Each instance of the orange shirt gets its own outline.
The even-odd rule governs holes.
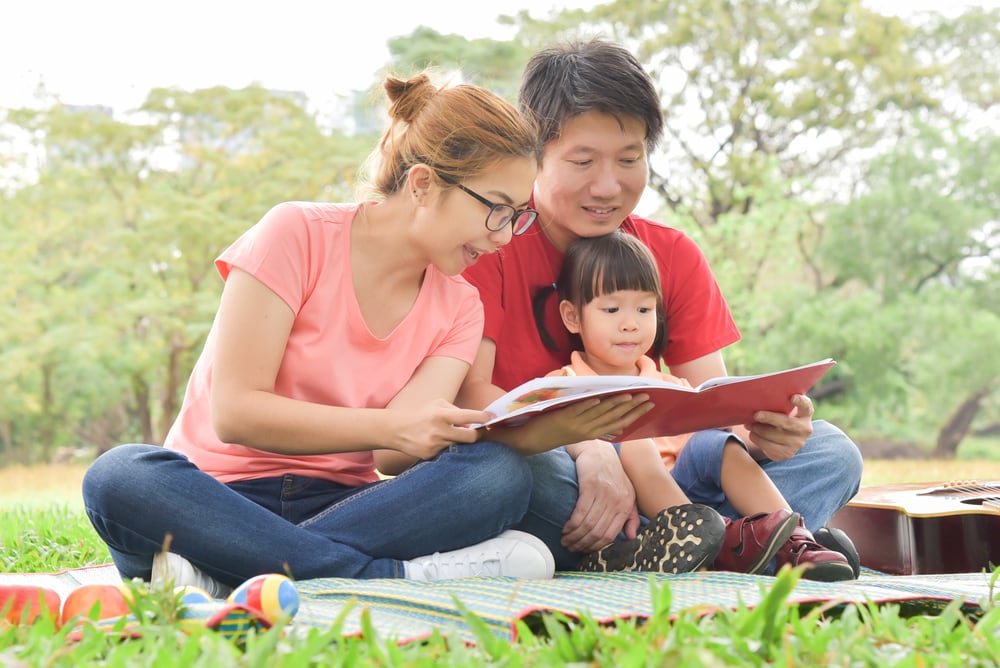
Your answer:
[[[220,255],[215,265],[224,280],[234,266],[254,276],[286,302],[296,315],[275,383],[275,393],[294,399],[343,407],[382,408],[406,385],[421,362],[430,356],[448,356],[472,363],[482,337],[483,311],[476,289],[459,276],[450,277],[429,266],[414,306],[400,324],[384,339],[370,334],[355,297],[350,262],[350,230],[358,204],[296,203],[278,204]],[[217,332],[214,323],[188,383],[182,407],[165,441],[165,446],[183,452],[201,469],[223,482],[293,474],[326,479],[353,486],[378,480],[371,451],[301,456],[278,454],[219,441],[212,426],[209,403]]]
[[[672,469],[681,450],[689,439],[692,434],[684,434],[673,436],[668,436],[652,438],[667,469]],[[660,379],[690,387],[690,383],[686,380],[658,370],[654,361],[647,356],[642,356],[637,363],[638,375],[643,377]],[[546,375],[548,376],[594,376],[598,374],[584,362],[579,352],[575,351],[571,353],[571,363]]]

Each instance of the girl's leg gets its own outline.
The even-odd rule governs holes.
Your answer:
[[[122,576],[149,579],[153,555],[162,550],[166,536],[171,535],[170,549],[213,578],[232,587],[259,573],[285,572],[298,579],[326,576],[357,577],[403,577],[403,567],[399,560],[469,545],[496,535],[522,518],[532,480],[522,458],[505,446],[490,442],[451,448],[433,461],[420,464],[406,475],[365,487],[344,498],[343,490],[336,490],[337,503],[301,526],[276,513],[303,502],[292,490],[273,502],[276,512],[246,497],[197,469],[183,455],[157,446],[137,445],[118,446],[99,457],[87,472],[83,489],[86,512],[99,535],[104,539]]]
[[[720,486],[733,509],[741,516],[748,516],[760,513],[770,513],[781,509],[790,510],[790,506],[775,485],[761,467],[759,463],[754,460],[740,440],[735,437],[727,440],[723,448],[720,476]]]
[[[830,518],[856,494],[860,485],[863,468],[863,461],[857,446],[837,427],[823,420],[817,420],[813,422],[814,431],[803,447],[791,459],[780,461],[764,460],[760,465],[793,509],[800,513],[807,528],[813,532],[826,525]]]
[[[721,515],[734,519],[741,516],[729,502],[722,487],[723,458],[730,439],[741,444],[738,438],[729,432],[721,430],[707,430],[693,434],[679,454],[671,473],[673,477],[683,491],[692,502],[706,505],[716,509]]]

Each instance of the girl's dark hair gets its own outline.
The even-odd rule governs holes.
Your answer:
[[[619,230],[608,235],[580,239],[572,243],[566,251],[556,285],[541,287],[534,295],[532,301],[533,314],[540,337],[548,350],[560,352],[545,324],[545,310],[551,295],[555,293],[558,301],[568,300],[579,310],[599,296],[620,290],[632,290],[655,293],[657,300],[657,335],[648,353],[656,358],[661,357],[666,343],[666,326],[660,277],[655,259],[648,247],[635,237]],[[574,349],[582,349],[582,341],[575,335]]]

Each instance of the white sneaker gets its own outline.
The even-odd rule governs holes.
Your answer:
[[[227,597],[233,589],[219,582],[196,567],[183,557],[174,553],[161,551],[154,555],[152,567],[151,583],[152,587],[166,587],[170,588],[187,585],[192,585],[202,589],[215,598],[221,599]]]
[[[414,580],[439,580],[483,576],[510,576],[521,579],[548,579],[554,576],[554,558],[547,546],[537,537],[521,531],[508,530],[496,537],[468,547],[446,552],[439,552],[405,562],[406,578]]]

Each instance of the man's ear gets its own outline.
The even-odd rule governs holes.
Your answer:
[[[564,325],[571,334],[580,334],[579,312],[576,307],[568,300],[561,300],[559,304],[559,311]]]

